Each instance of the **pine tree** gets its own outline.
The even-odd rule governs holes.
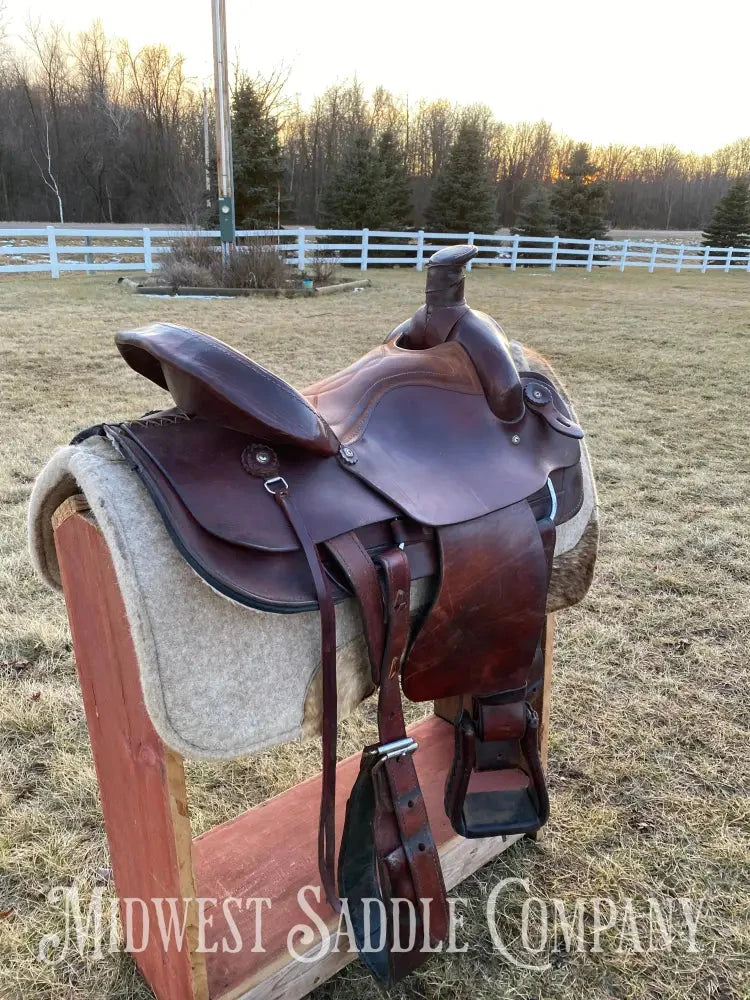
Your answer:
[[[358,131],[352,138],[343,156],[339,167],[328,180],[323,189],[319,214],[321,223],[330,228],[376,228],[382,224],[382,199],[383,173],[380,161],[375,152],[369,135],[364,131]]]
[[[445,165],[439,173],[425,215],[425,225],[434,231],[493,233],[496,227],[495,196],[490,179],[482,133],[475,125],[466,122],[460,129]]]
[[[703,245],[721,248],[728,247],[745,248],[750,247],[750,190],[746,181],[737,181],[730,188],[727,194],[719,201],[709,226],[703,234]]]
[[[546,188],[538,187],[532,191],[522,200],[515,225],[511,230],[512,233],[524,236],[545,237],[554,235],[557,231],[557,219],[553,210],[550,193]]]
[[[387,229],[399,230],[409,227],[413,222],[414,211],[411,187],[403,160],[402,152],[399,148],[394,133],[387,129],[381,136],[378,142],[378,157],[381,171],[380,218],[379,225]]]
[[[236,216],[239,224],[247,228],[277,228],[278,196],[283,172],[277,126],[275,121],[268,116],[250,80],[242,78],[235,89],[232,98],[232,137]]]
[[[597,180],[598,168],[589,160],[589,148],[583,144],[576,147],[570,161],[562,171],[562,175],[554,185],[551,202],[551,206],[557,218],[557,231],[561,237],[573,239],[601,239],[606,236],[609,226],[604,216],[608,199],[607,185]]]

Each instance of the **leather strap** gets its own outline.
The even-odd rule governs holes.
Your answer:
[[[330,546],[358,599],[370,648],[382,647],[381,663],[372,665],[373,675],[380,678],[378,709],[379,744],[367,747],[362,756],[359,775],[349,800],[339,859],[339,889],[346,900],[357,946],[366,965],[379,981],[388,987],[424,962],[422,947],[426,925],[433,945],[443,940],[448,933],[448,911],[440,861],[431,832],[412,754],[417,745],[407,737],[400,693],[400,672],[409,632],[409,598],[411,579],[408,557],[396,546],[376,560],[382,573],[383,590],[377,587],[378,602],[372,592],[374,566],[367,556],[368,567],[355,540],[338,538]],[[398,923],[394,918],[392,899],[406,899],[408,907],[400,906]],[[366,915],[370,899],[384,908]]]
[[[377,686],[380,682],[380,670],[383,653],[385,618],[380,585],[377,572],[370,556],[365,547],[355,532],[347,532],[327,541],[325,545],[343,572],[358,602],[367,646],[373,682]]]
[[[448,932],[447,902],[441,867],[418,780],[412,753],[386,758],[382,767],[388,782],[391,804],[398,825],[401,844],[409,869],[413,886],[412,894],[423,927],[425,901],[431,900],[430,923],[430,938],[435,943],[443,940]],[[394,548],[377,559],[384,573],[385,600],[388,618],[388,631],[381,672],[381,683],[378,707],[378,723],[381,746],[407,737],[400,688],[400,673],[409,633],[410,584],[411,580],[408,559],[402,550]],[[416,950],[421,946],[423,934],[417,933]],[[393,873],[398,879],[402,873],[396,868]]]
[[[336,889],[335,874],[335,793],[337,750],[336,624],[334,604],[329,585],[317,548],[308,531],[303,518],[290,498],[288,484],[278,477],[266,482],[266,488],[273,496],[283,511],[298,539],[312,576],[320,611],[321,641],[321,664],[323,699],[321,800],[318,843],[318,861],[323,890],[329,903],[337,913],[341,911],[341,905]],[[275,490],[269,487],[279,484]]]

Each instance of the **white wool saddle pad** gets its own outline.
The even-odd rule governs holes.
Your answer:
[[[144,485],[104,438],[94,437],[57,451],[39,475],[32,493],[29,515],[30,552],[36,571],[52,588],[61,588],[51,517],[64,500],[82,492],[109,548],[133,638],[145,703],[156,730],[167,745],[190,758],[233,758],[318,732],[322,714],[319,613],[315,611],[287,615],[249,609],[218,594],[195,574],[176,549]],[[587,454],[584,449],[584,504],[577,515],[558,529],[548,611],[555,611],[579,601],[588,589],[596,555],[598,528],[595,487]],[[359,613],[353,599],[336,606],[339,717],[349,714],[372,690]],[[411,589],[414,608],[427,599],[427,581],[416,581]],[[517,344],[512,344],[519,368],[527,366]],[[539,358],[533,358],[533,368],[540,370]]]

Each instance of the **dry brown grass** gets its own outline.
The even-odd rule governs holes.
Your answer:
[[[551,745],[552,820],[542,842],[521,845],[468,881],[469,917],[458,941],[472,940],[467,955],[435,958],[394,995],[431,998],[639,998],[738,1000],[747,995],[748,911],[748,728],[747,651],[750,581],[746,407],[750,329],[750,282],[747,275],[476,271],[469,280],[470,301],[499,318],[509,334],[539,348],[565,374],[588,432],[599,480],[603,530],[601,558],[594,588],[584,605],[560,617]],[[34,579],[25,551],[25,507],[33,478],[53,447],[94,421],[127,417],[164,404],[165,395],[128,371],[112,347],[113,331],[159,318],[190,324],[225,339],[300,386],[362,354],[420,303],[423,276],[401,271],[375,274],[367,293],[314,300],[155,301],[128,294],[110,278],[13,278],[0,281],[0,664],[0,910],[14,909],[0,924],[0,996],[5,1000],[145,998],[150,995],[127,958],[69,959],[52,969],[34,960],[40,936],[62,925],[58,909],[45,901],[49,888],[77,879],[85,894],[108,863],[95,780],[62,600]],[[483,915],[490,888],[508,874],[529,877],[534,893],[544,897],[707,897],[708,914],[699,927],[697,953],[615,954],[611,937],[600,954],[558,955],[549,973],[511,969],[494,951]],[[318,769],[317,747],[293,745],[228,766],[191,765],[196,830],[203,829]],[[366,1000],[380,994],[356,964],[315,995]],[[355,752],[373,718],[368,709],[344,727],[341,752]],[[510,896],[500,914],[508,934],[518,917],[519,896]]]

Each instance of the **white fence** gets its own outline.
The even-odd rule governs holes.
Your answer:
[[[491,234],[410,232],[298,228],[277,230],[243,230],[236,233],[241,243],[255,240],[274,244],[292,266],[303,271],[315,258],[332,259],[367,270],[368,266],[391,265],[415,266],[420,271],[433,252],[452,243],[471,243],[479,250],[472,264],[505,266],[513,271],[526,266],[545,267],[553,271],[563,267],[580,266],[591,272],[593,267],[646,268],[651,273],[657,269],[686,270],[750,271],[750,248],[719,248],[628,240],[583,240]],[[219,232],[149,228],[81,228],[50,225],[46,227],[0,228],[0,274],[46,272],[57,279],[62,272],[135,271],[150,273],[160,267],[159,256],[168,253],[175,241],[189,237],[208,240],[218,246]]]

